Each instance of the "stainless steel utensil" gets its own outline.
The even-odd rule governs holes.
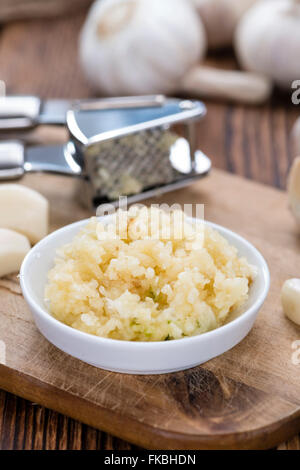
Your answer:
[[[211,166],[210,160],[200,151],[196,150],[194,124],[205,115],[205,105],[199,101],[181,100],[157,95],[151,96],[123,97],[74,101],[50,100],[43,103],[36,97],[20,97],[12,96],[0,98],[0,134],[14,131],[30,129],[41,124],[57,124],[66,125],[69,133],[69,140],[65,145],[28,147],[22,141],[14,139],[0,141],[0,181],[20,178],[27,172],[48,172],[77,177],[80,182],[79,194],[86,205],[95,206],[108,201],[117,203],[120,195],[128,195],[128,204],[187,185],[194,180],[207,174]],[[184,136],[174,132],[173,125],[183,122],[185,130]]]

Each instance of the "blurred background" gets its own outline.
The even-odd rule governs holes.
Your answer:
[[[0,78],[5,84],[7,94],[31,94],[46,98],[76,98],[161,93],[182,97],[195,97],[203,100],[208,108],[207,117],[197,125],[197,144],[212,160],[213,166],[285,190],[288,171],[294,158],[300,153],[300,126],[297,122],[300,106],[300,28],[300,3],[296,0],[100,0],[96,2],[89,0],[0,0]],[[0,392],[0,430],[2,414],[2,433],[0,437],[0,448],[133,448],[133,446],[38,406],[34,406],[19,398]],[[300,442],[297,437],[288,443],[282,443],[281,448],[299,448]],[[43,134],[42,138],[55,141],[57,136]]]
[[[165,92],[171,95],[203,98],[208,108],[207,118],[198,127],[198,139],[201,149],[211,157],[215,166],[279,187],[285,187],[286,175],[294,153],[290,132],[299,114],[299,106],[292,103],[292,82],[300,78],[300,8],[296,0],[142,0],[99,0],[88,14],[92,2],[88,0],[0,0],[0,79],[6,83],[7,94],[36,94],[43,97],[79,98],[97,96]],[[250,70],[251,74],[225,75],[224,70]],[[211,66],[214,70],[197,68],[199,64]]]

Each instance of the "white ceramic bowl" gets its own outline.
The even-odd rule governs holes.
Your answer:
[[[70,242],[74,236],[88,220],[84,220],[64,227],[49,235],[36,245],[27,255],[21,267],[20,277],[23,294],[30,307],[37,327],[48,340],[63,351],[79,359],[97,367],[117,372],[137,374],[154,374],[165,373],[187,369],[203,363],[223,353],[238,344],[250,331],[258,312],[268,293],[270,279],[267,265],[264,259],[254,246],[238,235],[227,229],[212,223],[205,222],[218,231],[232,244],[237,247],[239,254],[245,256],[250,263],[258,267],[258,274],[250,289],[249,298],[240,311],[235,313],[233,318],[223,326],[219,328],[201,335],[176,340],[156,342],[135,342],[116,340],[94,336],[72,328],[60,322],[50,315],[44,303],[44,290],[48,271],[53,265],[56,249],[66,243]]]

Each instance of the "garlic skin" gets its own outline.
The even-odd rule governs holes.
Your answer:
[[[93,5],[81,32],[79,52],[81,65],[89,81],[95,89],[106,95],[122,95],[164,93],[171,93],[177,90],[181,79],[185,72],[203,58],[206,51],[206,37],[204,27],[196,11],[190,2],[185,0],[100,0]]]
[[[298,325],[300,325],[300,279],[296,278],[292,278],[285,281],[282,287],[281,294],[281,300],[282,306],[286,316],[292,321]]]
[[[294,159],[291,169],[289,173],[288,180],[287,188],[288,192],[288,200],[290,209],[300,229],[300,156]]]
[[[300,78],[300,3],[296,0],[265,0],[256,4],[243,16],[238,25],[235,34],[235,50],[241,66],[247,70],[262,73],[270,77],[279,87],[291,90],[291,85],[294,80]]]
[[[207,35],[208,45],[209,49],[214,49],[231,45],[233,41],[234,31],[239,20],[242,16],[257,0],[191,0],[199,13],[204,24]]]

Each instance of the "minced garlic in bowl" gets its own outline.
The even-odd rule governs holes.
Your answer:
[[[60,321],[76,329],[95,335],[114,339],[134,341],[160,341],[176,339],[200,334],[221,326],[234,308],[239,307],[247,300],[249,288],[256,271],[244,258],[238,257],[236,248],[232,246],[215,230],[203,223],[190,223],[181,211],[165,212],[157,208],[133,207],[126,211],[118,211],[106,224],[93,217],[73,240],[58,251],[54,266],[49,272],[45,295],[51,314]]]

